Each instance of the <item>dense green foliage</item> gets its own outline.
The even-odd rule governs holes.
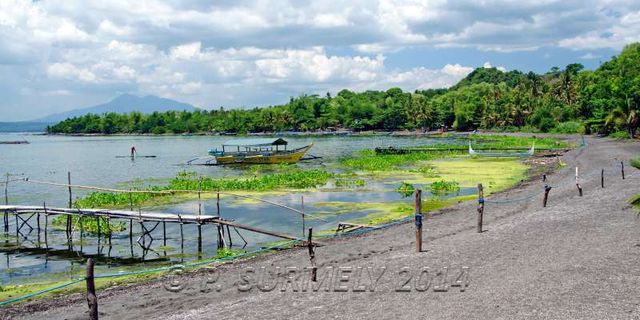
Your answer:
[[[49,133],[135,133],[144,134],[225,132],[230,133],[324,130],[339,128],[362,130],[434,129],[443,125],[458,130],[488,129],[536,131],[579,132],[592,132],[609,133],[622,130],[633,136],[640,123],[637,112],[640,107],[640,42],[626,46],[620,55],[604,63],[596,71],[584,70],[582,64],[569,64],[562,70],[554,66],[547,74],[524,73],[517,71],[504,72],[494,68],[478,68],[450,89],[417,90],[413,93],[405,92],[398,88],[392,88],[386,91],[366,91],[358,94],[344,89],[335,96],[304,95],[290,100],[287,104],[262,108],[185,112],[175,111],[147,114],[136,113],[124,114],[107,113],[103,115],[91,114],[66,120],[48,128]]]

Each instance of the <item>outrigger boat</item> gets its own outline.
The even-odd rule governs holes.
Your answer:
[[[225,142],[222,146],[222,150],[214,149],[209,150],[209,154],[215,158],[217,164],[264,164],[295,163],[299,161],[313,145],[312,144],[299,148],[288,150],[287,148],[288,142],[281,138],[272,139],[266,138],[261,139],[246,139],[232,140]]]
[[[529,150],[525,152],[495,152],[487,151],[479,152],[474,150],[471,145],[471,141],[469,141],[468,147],[468,151],[470,155],[474,156],[497,157],[530,157],[534,155],[535,151],[535,143]]]

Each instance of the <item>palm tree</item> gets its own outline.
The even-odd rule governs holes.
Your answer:
[[[611,111],[605,119],[605,126],[613,126],[617,128],[625,128],[630,138],[634,138],[636,130],[640,125],[640,118],[636,110],[632,108],[630,99],[628,103],[617,107]]]

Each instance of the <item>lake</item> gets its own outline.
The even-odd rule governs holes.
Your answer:
[[[208,149],[219,147],[222,143],[235,137],[213,136],[92,136],[85,137],[63,136],[25,135],[30,144],[20,145],[0,145],[0,174],[9,173],[17,178],[26,177],[30,179],[63,183],[67,183],[67,172],[71,172],[71,184],[127,189],[136,184],[162,184],[182,171],[192,171],[202,175],[219,177],[241,175],[248,169],[240,166],[187,166],[186,161],[207,154]],[[167,224],[167,245],[162,244],[161,233],[150,250],[145,250],[135,242],[140,231],[138,224],[133,225],[134,241],[131,245],[127,231],[113,235],[111,247],[102,238],[99,245],[97,237],[86,236],[71,247],[67,245],[64,231],[49,228],[47,249],[39,242],[37,232],[33,231],[25,237],[15,237],[15,220],[11,216],[9,232],[0,243],[0,284],[18,283],[74,277],[83,270],[83,263],[88,256],[96,258],[98,271],[145,267],[153,265],[205,258],[215,256],[217,249],[215,226],[203,226],[203,251],[198,253],[196,226],[185,225],[184,230],[185,240],[181,246],[178,225]],[[300,162],[298,166],[306,168],[325,168],[334,164],[341,158],[363,149],[393,146],[413,146],[440,143],[463,143],[449,138],[378,136],[328,136],[318,137],[300,136],[286,137],[291,148],[314,143],[310,153],[323,159]],[[383,187],[359,190],[325,190],[290,193],[263,194],[261,198],[300,209],[304,196],[305,210],[309,214],[328,212],[336,209],[313,205],[332,201],[357,202],[413,201],[404,198],[391,187]],[[264,203],[243,202],[231,197],[224,197],[221,204],[220,216],[245,224],[295,235],[302,236],[301,218],[298,214]],[[8,185],[9,204],[40,205],[67,207],[68,203],[68,190],[64,187],[39,185],[25,182],[13,182]],[[335,228],[338,222],[365,215],[369,210],[356,210],[337,216],[323,216],[324,221],[309,218],[305,225],[319,231]],[[154,211],[193,214],[198,213],[198,201],[186,202],[153,208]],[[243,249],[253,249],[266,245],[277,238],[241,231],[248,244]],[[216,199],[206,199],[202,201],[203,214],[216,214]],[[129,155],[131,146],[135,146],[139,155],[153,155],[157,157],[132,159],[119,157]],[[0,134],[0,141],[23,139],[19,134]],[[245,242],[231,229],[235,247]],[[83,196],[87,191],[73,189],[73,197]],[[460,194],[471,192],[463,189]]]

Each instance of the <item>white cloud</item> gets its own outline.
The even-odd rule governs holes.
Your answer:
[[[580,56],[580,59],[586,60],[590,60],[597,59],[602,57],[601,55],[597,55],[589,52],[590,53],[583,54],[585,55]]]
[[[96,76],[92,72],[85,68],[79,68],[69,63],[64,63],[55,63],[48,66],[47,70],[47,74],[53,78],[57,78],[73,80],[78,80],[82,82],[96,82]]]
[[[470,67],[466,67],[459,64],[447,64],[442,68],[442,72],[449,75],[460,77],[464,77],[474,70]]]
[[[98,28],[98,32],[117,36],[124,36],[129,35],[132,33],[132,29],[130,27],[126,26],[118,26],[109,20],[104,19],[100,24]]]
[[[347,88],[359,90],[384,89],[395,84],[407,90],[453,84],[472,70],[454,54],[438,65],[426,58],[412,56],[410,63],[398,52],[415,48],[439,48],[440,52],[454,52],[468,48],[500,54],[548,47],[590,51],[599,48],[619,48],[632,41],[640,41],[640,5],[639,1],[615,0],[514,1],[510,0],[461,1],[381,0],[377,1],[355,0],[347,2],[321,0],[310,2],[259,0],[212,2],[195,0],[186,2],[155,0],[140,1],[114,0],[108,1],[88,0],[48,1],[2,0],[0,4],[0,64],[12,67],[12,79],[0,76],[0,88],[6,96],[30,86],[35,95],[65,88],[71,95],[57,95],[76,99],[99,92],[103,97],[126,91],[175,97],[200,105],[224,105],[265,104],[285,101],[290,95]],[[596,58],[585,54],[582,59]],[[431,67],[421,67],[422,61]]]
[[[313,25],[320,28],[342,27],[347,26],[351,24],[348,19],[348,18],[342,15],[338,14],[317,14],[313,19]]]
[[[483,68],[494,68],[490,62],[486,62],[483,64]],[[502,71],[502,72],[506,72],[507,70],[505,67],[501,66],[497,66],[496,69]]]

